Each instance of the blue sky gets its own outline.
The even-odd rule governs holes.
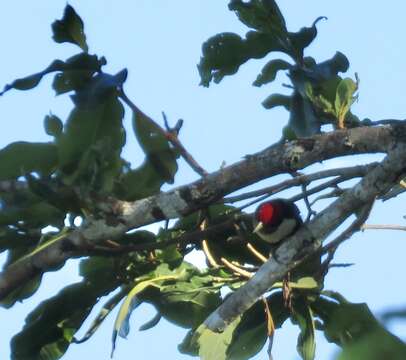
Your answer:
[[[264,64],[264,59],[243,65],[238,74],[208,88],[200,87],[196,65],[200,59],[202,42],[218,32],[231,31],[244,34],[246,29],[227,8],[227,2],[215,0],[150,0],[122,1],[69,1],[84,20],[90,52],[106,56],[108,63],[106,70],[114,73],[125,67],[130,70],[125,89],[128,95],[140,108],[159,122],[163,110],[174,124],[179,117],[185,120],[180,139],[207,171],[215,171],[224,162],[230,164],[277,141],[287,120],[287,112],[279,109],[269,111],[262,108],[261,101],[272,92],[287,92],[280,84],[287,80],[281,75],[272,86],[257,88],[250,85]],[[318,24],[319,36],[306,52],[320,61],[332,57],[337,50],[347,55],[351,64],[348,76],[358,73],[361,81],[359,100],[353,111],[361,118],[368,117],[372,119],[404,118],[404,85],[406,81],[404,62],[406,53],[404,16],[406,4],[395,0],[368,2],[307,0],[303,1],[279,1],[289,29],[293,31],[310,24],[321,14],[329,19]],[[334,270],[328,275],[326,287],[338,290],[352,302],[366,302],[377,315],[392,307],[404,305],[406,301],[401,283],[406,245],[403,233],[371,230],[356,235],[338,251],[337,261],[356,263],[351,269]],[[49,0],[30,2],[17,0],[0,4],[0,31],[3,50],[0,77],[0,87],[16,78],[42,70],[55,58],[63,59],[78,52],[73,46],[56,44],[51,39],[50,24],[62,15],[66,1]],[[28,92],[11,91],[0,99],[0,116],[2,123],[0,134],[0,148],[15,140],[38,141],[50,140],[41,127],[44,116],[51,112],[65,119],[71,108],[68,96],[55,97],[50,88],[51,78],[46,78],[35,90]],[[119,339],[115,359],[149,358],[188,359],[177,352],[176,347],[186,331],[164,322],[151,331],[139,333],[135,330],[152,315],[150,307],[142,307],[132,316],[132,330],[127,340]],[[8,341],[22,327],[25,315],[43,299],[54,294],[68,282],[77,280],[76,263],[70,260],[61,273],[48,273],[40,290],[34,297],[10,310],[0,309],[0,358],[9,358]],[[90,355],[94,358],[109,359],[110,338],[113,321],[111,316],[89,343],[71,347],[64,359],[69,360]],[[373,224],[402,223],[406,212],[401,198],[388,203],[376,205],[370,220]],[[288,325],[276,334],[274,345],[274,359],[296,359],[296,330]],[[124,156],[135,165],[141,161],[143,155],[130,134]],[[328,161],[322,166],[337,166],[369,161],[380,157],[370,156]],[[178,185],[193,181],[197,176],[183,163],[175,179]],[[320,359],[330,358],[335,348],[326,343],[321,334],[317,350]],[[394,322],[389,328],[405,340],[406,325]],[[260,184],[275,183],[280,177]]]

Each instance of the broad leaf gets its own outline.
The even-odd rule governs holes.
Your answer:
[[[112,337],[112,354],[114,353],[116,342],[117,335],[120,335],[120,337],[126,338],[130,330],[130,326],[129,323],[131,315],[134,309],[136,309],[143,301],[137,296],[142,292],[148,287],[155,287],[160,288],[159,282],[176,279],[176,276],[172,275],[165,276],[160,276],[143,281],[140,282],[134,286],[130,292],[129,292],[121,306],[118,314],[115,321]]]
[[[347,302],[339,296],[334,296],[334,302],[324,297],[320,297],[314,302],[311,305],[313,311],[323,322],[324,333],[328,341],[335,343],[343,348],[343,352],[339,355],[338,359],[342,360],[359,359],[402,359],[406,358],[406,345],[398,338],[385,329],[375,318],[365,303],[356,304]]]
[[[297,349],[303,360],[313,360],[315,357],[315,350],[316,346],[315,339],[315,325],[312,311],[310,307],[304,298],[300,297],[294,302],[293,311],[293,317],[299,326],[300,330],[300,333],[298,338]]]
[[[44,127],[47,134],[56,138],[58,138],[61,134],[63,130],[63,124],[61,120],[56,116],[52,114],[51,115],[47,115],[44,120]]]
[[[116,266],[114,260],[109,261],[99,258],[92,259],[93,264],[99,263],[97,276],[93,276],[82,268],[82,275],[86,277],[83,281],[67,286],[56,295],[43,302],[32,312],[27,316],[25,325],[23,329],[20,333],[13,337],[11,344],[12,360],[30,359],[43,360],[55,360],[61,358],[73,340],[73,335],[79,328],[101,296],[105,295],[117,287],[117,279]],[[87,260],[81,263],[86,264]],[[94,271],[92,275],[97,275]]]
[[[281,94],[272,94],[266,98],[262,103],[263,107],[267,109],[271,109],[275,107],[282,106],[287,110],[289,111],[290,110],[291,102],[291,96],[289,96]]]
[[[272,32],[282,37],[286,35],[287,31],[285,21],[275,1],[271,0],[252,0],[248,1],[235,0],[231,0],[229,6],[229,10],[235,11],[240,21],[249,27],[264,32]]]
[[[289,127],[293,130],[297,137],[305,137],[313,135],[320,132],[321,124],[315,113],[309,100],[305,99],[296,91],[291,98],[290,110]]]
[[[122,119],[124,114],[124,110],[122,105],[115,95],[111,95],[94,107],[77,107],[73,109],[66,123],[63,134],[59,138],[59,143],[58,150],[59,154],[60,166],[64,174],[64,180],[67,184],[71,184],[75,182],[81,182],[88,187],[92,186],[107,191],[113,187],[116,177],[121,170],[122,162],[120,157],[121,149],[125,142],[125,134],[122,123]]]
[[[72,43],[80,47],[83,51],[88,52],[88,46],[86,42],[86,36],[84,32],[84,25],[82,20],[71,5],[66,5],[63,16],[61,20],[56,20],[52,25],[53,37],[54,41],[58,43],[62,43],[67,42]]]
[[[351,106],[356,99],[354,95],[357,90],[358,86],[353,80],[349,78],[345,78],[338,84],[335,102],[335,109],[339,128],[344,128],[345,126],[344,124],[345,118]]]
[[[51,143],[33,143],[20,141],[22,142],[15,142],[0,150],[0,180],[15,179],[26,174],[33,172],[37,172],[44,175],[50,174],[57,167],[57,148],[55,144]]]
[[[53,86],[57,94],[60,94],[75,89],[83,87],[91,78],[94,73],[100,71],[102,66],[106,63],[105,58],[98,59],[96,55],[90,55],[86,53],[80,53],[80,54],[73,56],[65,61],[58,60],[54,60],[47,68],[42,71],[23,78],[17,79],[10,84],[6,85],[0,95],[2,95],[11,89],[24,90],[28,90],[37,86],[44,76],[53,72],[63,72],[55,76]]]
[[[231,360],[244,360],[249,359],[259,352],[263,347],[267,339],[267,326],[263,301],[259,301],[242,315],[241,320],[236,327],[232,335],[232,339],[227,350],[227,358]]]
[[[274,81],[279,70],[286,70],[291,68],[291,64],[289,62],[279,59],[275,59],[277,60],[272,60],[267,63],[261,71],[261,72],[257,77],[253,84],[254,86],[258,86],[258,87],[268,83]]]

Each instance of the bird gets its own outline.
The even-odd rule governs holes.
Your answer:
[[[296,232],[303,223],[298,207],[291,201],[285,199],[277,198],[260,204],[257,208],[254,214],[254,228],[253,233],[257,234],[264,241],[271,244],[278,244],[283,240]]]

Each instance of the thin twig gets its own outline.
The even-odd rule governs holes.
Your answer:
[[[368,229],[387,230],[395,230],[406,231],[406,226],[396,225],[375,225],[365,224],[361,226],[361,230],[363,231]]]
[[[166,139],[177,149],[179,153],[192,169],[201,176],[204,177],[208,175],[208,172],[202,168],[189,152],[185,148],[178,138],[176,131],[166,131],[160,126],[152,119],[144,113],[128,98],[123,89],[121,89],[119,95],[123,102],[129,106],[134,113],[138,113],[156,125],[157,128]]]
[[[222,257],[220,258],[221,262],[228,268],[238,274],[242,276],[247,278],[251,278],[254,274],[241,268],[227,260],[226,258]]]
[[[202,240],[202,248],[208,262],[211,266],[216,268],[220,266],[219,265],[216,261],[211,252],[209,248],[207,237]],[[207,225],[208,225],[207,219],[204,219],[201,224],[199,228],[203,231],[207,229]]]
[[[310,202],[308,198],[307,185],[310,183],[304,180],[303,180],[301,184],[302,191],[303,197],[304,202],[306,206],[308,212],[306,217],[305,222],[306,224],[309,220],[310,221],[312,215],[316,215],[317,213],[313,210],[312,210]],[[299,177],[303,174],[299,174],[301,173],[295,171],[291,174],[295,177]]]
[[[339,245],[351,237],[355,233],[361,230],[363,225],[368,218],[373,206],[374,202],[373,200],[372,202],[364,207],[360,212],[357,217],[350,226],[337,237],[326,245],[320,249],[320,255],[328,253],[327,259],[322,263],[321,268],[321,274],[323,277],[327,274],[330,264],[334,257],[336,251]]]
[[[257,258],[262,262],[265,263],[268,259],[260,252],[250,243],[247,243],[247,249]]]
[[[362,176],[373,169],[377,164],[376,162],[366,165],[362,165],[350,167],[337,168],[325,170],[307,175],[300,175],[294,178],[283,181],[278,184],[267,187],[257,190],[247,192],[239,195],[226,197],[221,201],[225,203],[232,203],[263,195],[269,196],[287,189],[294,186],[301,186],[304,182],[308,184],[313,181],[335,176],[343,176],[347,180],[356,177]]]
[[[159,242],[137,243],[138,244],[121,245],[118,247],[110,247],[96,246],[85,248],[79,248],[72,251],[73,256],[86,256],[90,255],[107,256],[117,256],[126,253],[145,251],[149,251],[159,249],[163,249],[171,245],[176,244],[180,245],[195,244],[207,237],[216,234],[220,234],[229,229],[232,228],[234,223],[239,220],[240,216],[239,215],[235,215],[221,223],[211,226],[204,230],[196,230],[179,236],[173,239],[167,241]]]

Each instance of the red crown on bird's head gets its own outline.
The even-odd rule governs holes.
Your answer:
[[[266,224],[271,223],[274,217],[275,213],[275,207],[272,203],[268,202],[263,204],[259,207],[256,215],[258,221],[264,223],[262,224]]]

